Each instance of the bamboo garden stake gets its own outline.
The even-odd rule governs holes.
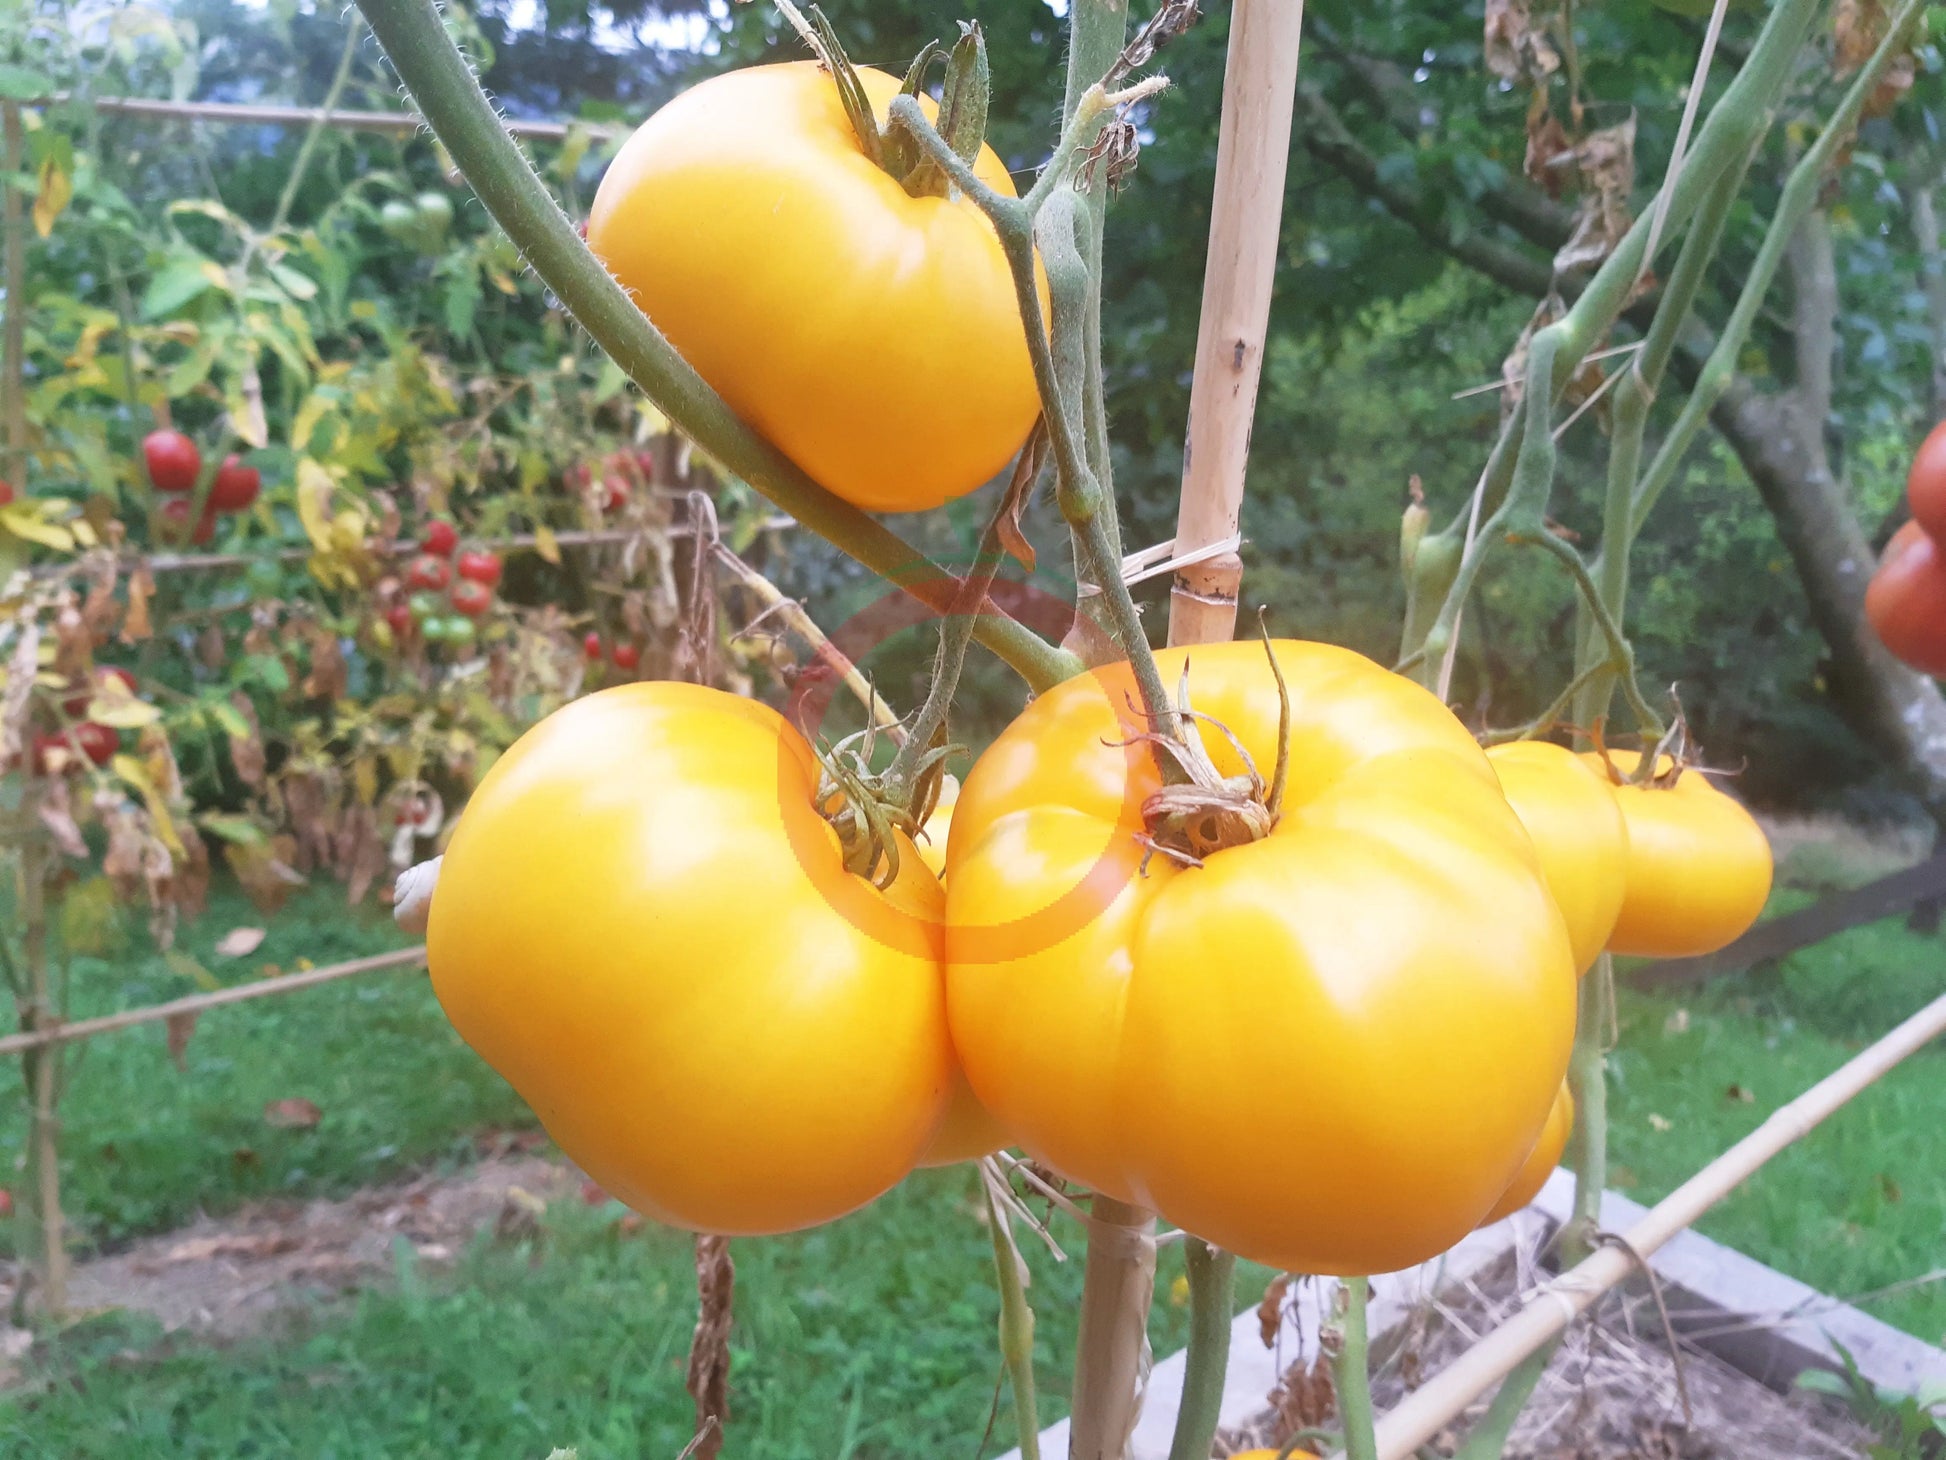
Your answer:
[[[1232,12],[1207,266],[1192,389],[1176,540],[1179,554],[1229,540],[1237,531],[1277,256],[1303,15],[1303,0],[1238,0]],[[1178,571],[1172,591],[1169,642],[1176,645],[1223,641],[1233,637],[1242,567],[1235,549]]]

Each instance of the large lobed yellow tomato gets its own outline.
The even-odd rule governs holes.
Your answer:
[[[1627,867],[1627,831],[1621,812],[1602,775],[1563,746],[1545,742],[1525,741],[1494,746],[1488,752],[1504,793],[1534,842],[1548,886],[1565,919],[1577,970],[1586,973],[1606,945],[1622,907]]]
[[[1577,993],[1570,944],[1531,847],[1481,750],[1451,713],[1424,689],[1344,649],[1284,640],[1273,647],[1291,693],[1290,781],[1281,819],[1265,839],[1213,852],[1199,868],[1155,856],[1143,872],[1141,805],[1161,780],[1146,746],[1120,746],[1140,725],[1126,664],[1068,680],[1035,701],[979,759],[955,806],[948,859],[948,991],[953,1040],[979,1099],[1023,1147],[1071,1178],[1159,1213],[1225,1249],[1285,1270],[1344,1275],[1396,1270],[1441,1252],[1473,1228],[1508,1187],[1539,1138],[1567,1065]],[[1189,658],[1193,705],[1231,728],[1267,779],[1276,761],[1280,702],[1263,646],[1238,643],[1162,651],[1157,661],[1172,684]],[[1241,773],[1241,758],[1208,727],[1201,738],[1225,776]]]
[[[802,736],[774,711],[746,699],[687,684],[646,682],[610,689],[568,705],[528,732],[491,768],[462,816],[447,852],[430,912],[429,965],[436,994],[459,1033],[525,1097],[560,1146],[608,1191],[657,1220],[719,1234],[791,1231],[836,1217],[871,1200],[910,1171],[940,1127],[954,1078],[940,963],[942,889],[907,842],[898,880],[884,893],[846,870],[836,835],[814,808],[819,769]]]
[[[1575,1107],[1569,1086],[1564,1082],[1558,1092],[1541,1135],[1514,1180],[1482,1221],[1483,1226],[1499,1221],[1527,1207],[1539,1193],[1559,1164],[1573,1127]]]
[[[1628,860],[1624,901],[1608,946],[1614,953],[1661,958],[1699,956],[1721,949],[1745,932],[1761,913],[1771,888],[1773,860],[1766,836],[1747,810],[1698,771],[1684,771],[1671,788],[1626,784],[1641,759],[1637,752],[1609,752],[1612,774],[1597,754],[1587,753],[1583,759],[1608,779],[1628,829]]]
[[[915,197],[863,153],[829,73],[807,61],[732,71],[687,90],[650,118],[625,144],[602,181],[589,218],[588,243],[680,353],[746,421],[827,488],[868,511],[928,509],[980,486],[1004,467],[1026,436],[1040,408],[1013,285],[997,236],[984,215],[964,197]],[[861,67],[858,74],[880,121],[901,83],[883,72]],[[995,190],[1014,195],[1007,170],[990,148],[982,148],[973,170]]]

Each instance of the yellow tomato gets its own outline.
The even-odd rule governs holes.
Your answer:
[[[907,842],[900,877],[886,893],[846,871],[836,835],[813,807],[819,770],[805,740],[777,713],[755,702],[689,684],[650,681],[611,689],[572,703],[529,731],[492,767],[464,812],[446,854],[430,913],[429,964],[435,991],[458,1032],[527,1099],[558,1144],[607,1190],[655,1219],[723,1235],[780,1232],[826,1221],[866,1203],[910,1171],[940,1126],[954,1074],[939,960],[943,892]]]
[[[681,94],[647,121],[623,147],[599,187],[589,220],[588,243],[682,355],[742,418],[831,491],[870,511],[927,509],[977,488],[1002,469],[1024,440],[1040,408],[1011,276],[992,225],[965,197],[914,197],[862,152],[829,73],[806,61],[727,72]],[[901,83],[883,72],[860,67],[861,81],[881,121]],[[990,148],[982,148],[973,168],[988,185],[1012,197],[1009,173]]]
[[[1572,1130],[1574,1115],[1574,1102],[1568,1086],[1564,1081],[1558,1092],[1542,1134],[1513,1182],[1482,1221],[1483,1226],[1499,1221],[1523,1209],[1534,1200],[1559,1164]]]
[[[1005,1133],[973,1093],[956,1061],[953,1073],[953,1084],[946,1117],[919,1164],[926,1167],[936,1167],[979,1158],[1000,1149],[1007,1143]],[[919,842],[920,854],[928,868],[943,881],[946,851],[953,809],[960,790],[957,779],[946,776],[935,808],[925,825],[927,836]]]
[[[1422,688],[1342,648],[1288,641],[1274,645],[1292,700],[1290,782],[1281,820],[1266,839],[1218,851],[1192,869],[1156,855],[1143,871],[1141,807],[1160,779],[1147,748],[1122,745],[1139,727],[1127,665],[1113,665],[1064,683],[1035,700],[978,761],[956,804],[948,861],[948,995],[954,1041],[974,1090],[1017,1143],[1079,1183],[1152,1207],[1177,1224],[1245,1257],[1287,1270],[1345,1275],[1395,1270],[1438,1254],[1472,1229],[1511,1182],[1539,1135],[1566,1068],[1577,999],[1569,942],[1528,840],[1480,749],[1450,712]],[[1267,778],[1276,762],[1279,699],[1263,646],[1240,642],[1158,654],[1168,684],[1189,661],[1192,703],[1234,731]],[[1223,774],[1239,774],[1242,761],[1219,734],[1201,736]]]
[[[957,779],[949,775],[943,778],[938,800],[925,826],[926,836],[919,841],[920,854],[928,868],[943,881],[953,812],[958,800],[960,785]]]
[[[1621,910],[1627,867],[1627,830],[1622,815],[1602,776],[1564,747],[1547,742],[1525,741],[1500,745],[1487,751],[1506,797],[1533,840],[1549,888],[1566,921],[1577,971],[1586,972],[1606,945]]]
[[[1616,783],[1611,786],[1628,828],[1628,862],[1624,902],[1609,944],[1614,953],[1661,958],[1700,956],[1727,946],[1751,926],[1762,911],[1770,891],[1773,866],[1768,840],[1750,813],[1698,771],[1685,771],[1670,789]],[[1615,776],[1625,781],[1639,762],[1639,754],[1610,752]],[[1601,775],[1610,774],[1592,752],[1584,757]]]

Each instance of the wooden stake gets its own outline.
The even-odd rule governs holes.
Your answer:
[[[1644,1260],[1688,1227],[1778,1153],[1802,1137],[1909,1056],[1946,1032],[1946,997],[1939,998],[1796,1099],[1772,1114],[1759,1128],[1701,1170],[1651,1210],[1615,1244],[1605,1246],[1571,1270],[1547,1284],[1512,1317],[1390,1411],[1377,1425],[1378,1460],[1409,1460],[1475,1399],[1592,1306],[1601,1296],[1635,1272],[1638,1254]]]
[[[1210,237],[1185,454],[1185,465],[1176,539],[1179,553],[1225,541],[1237,532],[1277,255],[1303,15],[1303,0],[1236,0],[1232,13]],[[1238,553],[1231,551],[1179,571],[1172,592],[1169,643],[1187,645],[1233,638],[1242,568]]]
[[[110,1015],[26,1031],[0,1039],[0,1056],[17,1054],[47,1046],[69,1043],[142,1024],[197,1014],[208,1009],[290,992],[365,973],[420,964],[425,960],[426,948],[418,946],[196,995],[158,1005],[147,1006]]]

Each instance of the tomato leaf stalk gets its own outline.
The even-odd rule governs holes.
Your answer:
[[[956,580],[872,517],[828,491],[742,421],[647,319],[580,238],[503,124],[443,26],[434,0],[360,0],[360,9],[416,104],[488,210],[539,276],[573,316],[687,438],[782,510],[888,581],[942,612],[951,603]],[[973,636],[1012,666],[1035,690],[1048,688],[1078,671],[1079,661],[1001,612],[981,613]]]

